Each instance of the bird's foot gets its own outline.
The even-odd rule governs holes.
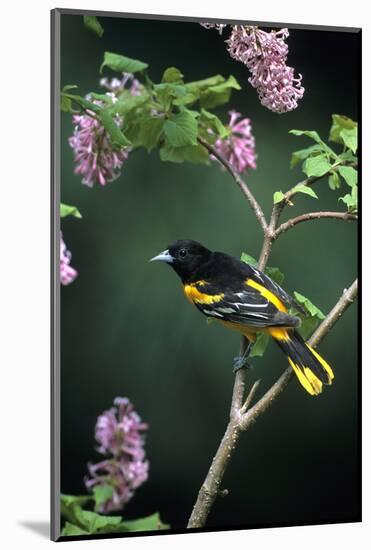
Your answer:
[[[251,364],[249,364],[248,359],[246,356],[239,356],[241,355],[234,357],[233,364],[233,372],[234,374],[240,370],[244,368],[246,369],[250,369],[251,368]]]

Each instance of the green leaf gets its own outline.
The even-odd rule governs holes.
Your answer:
[[[349,118],[343,115],[333,114],[332,117],[332,124],[329,135],[329,140],[338,143],[344,143],[342,138],[340,134],[342,130],[352,130],[358,127],[358,123]]]
[[[110,137],[113,147],[117,149],[121,149],[124,147],[131,145],[131,143],[123,133],[116,123],[110,111],[108,110],[103,110],[100,114],[101,121],[104,127],[108,133]]]
[[[163,161],[168,161],[177,163],[181,163],[187,161],[196,164],[209,164],[210,160],[207,150],[199,144],[195,145],[190,145],[182,147],[174,147],[167,142],[160,148],[160,159]]]
[[[144,62],[134,59],[123,56],[115,53],[109,52],[105,52],[103,61],[100,68],[100,73],[106,65],[108,67],[112,70],[121,73],[125,72],[130,73],[140,72],[148,68],[148,64]]]
[[[207,108],[214,108],[220,105],[227,103],[230,99],[231,93],[233,89],[237,90],[241,90],[241,87],[235,78],[231,75],[227,80],[218,84],[206,88],[200,92],[200,102],[202,107]]]
[[[101,38],[103,36],[104,30],[96,16],[83,16],[84,26],[92,32],[96,34]]]
[[[60,207],[60,217],[62,218],[70,215],[80,219],[83,217],[77,208],[78,207],[68,205],[61,202]]]
[[[306,340],[313,332],[318,325],[319,321],[318,317],[310,317],[302,319],[301,324],[299,331],[304,340]]]
[[[77,518],[78,522],[82,528],[87,530],[91,534],[109,532],[120,524],[122,519],[120,516],[110,516],[102,515],[92,511],[84,510],[80,508],[78,511]]]
[[[161,82],[164,83],[178,83],[183,84],[183,75],[180,70],[174,67],[169,67],[164,71]]]
[[[274,204],[276,204],[282,201],[285,197],[284,193],[281,191],[276,191],[273,196],[273,200]]]
[[[250,353],[249,357],[253,358],[255,357],[259,357],[263,356],[267,347],[269,343],[270,338],[268,334],[260,333],[257,336],[256,340]]]
[[[339,201],[341,201],[345,203],[349,212],[352,213],[356,213],[358,210],[358,190],[357,186],[353,186],[355,187],[352,187],[351,193],[339,198]]]
[[[319,145],[320,145],[322,151],[327,153],[331,155],[336,158],[337,156],[335,152],[321,139],[318,133],[319,132],[314,131],[304,130],[298,130],[294,129],[289,131],[289,133],[294,135],[297,136],[304,136],[308,137],[313,140]]]
[[[141,123],[138,138],[142,146],[146,148],[149,152],[155,147],[156,147],[159,141],[163,131],[164,122],[165,122],[163,118],[147,118]]]
[[[96,511],[98,509],[100,505],[104,504],[106,501],[111,499],[113,494],[113,487],[110,485],[96,485],[93,489],[93,494],[95,502],[95,507]]]
[[[318,153],[324,150],[321,145],[317,144],[316,144],[309,147],[293,152],[292,155],[290,164],[290,168],[294,167],[298,164],[303,161],[314,153]]]
[[[325,155],[323,154],[314,157],[310,157],[305,160],[303,164],[303,170],[305,174],[309,177],[313,176],[318,177],[323,175],[330,171],[332,166]]]
[[[77,495],[79,496],[72,495],[68,495],[62,494],[60,499],[61,509],[61,515],[69,521],[74,524],[78,523],[78,519],[81,508],[81,506],[87,503],[93,499],[90,495]]]
[[[343,166],[338,166],[338,171],[343,178],[350,187],[355,187],[353,186],[357,185],[358,176],[357,169],[356,171],[353,167]]]
[[[358,135],[357,128],[352,128],[354,129],[342,129],[340,132],[340,137],[342,140],[345,146],[349,149],[355,154],[357,150],[358,140]]]
[[[338,156],[340,160],[343,160],[355,163],[357,163],[357,157],[353,155],[352,151],[349,149],[347,149],[347,150],[339,155]]]
[[[294,296],[297,302],[304,307],[305,311],[309,314],[304,318],[300,313],[299,316],[302,321],[299,331],[305,340],[313,331],[318,324],[321,319],[322,321],[325,317],[322,311],[316,306],[307,298],[303,295],[295,291]],[[298,315],[296,311],[294,315]]]
[[[216,115],[202,108],[201,111],[200,122],[205,124],[205,125],[216,133],[222,139],[226,137],[230,134],[230,130],[226,127]]]
[[[188,145],[197,145],[197,138],[198,130],[197,119],[198,113],[187,109],[183,108],[179,114],[173,115],[164,123],[164,131],[169,145],[176,148]]]
[[[273,280],[278,284],[280,285],[283,283],[284,279],[284,275],[280,270],[279,268],[275,267],[271,267],[267,266],[265,270],[266,274]]]
[[[149,516],[142,518],[134,520],[128,521],[124,521],[123,523],[128,531],[150,531],[168,529],[171,527],[167,524],[163,523],[158,512]]]
[[[311,302],[308,298],[301,294],[295,291],[294,296],[297,302],[302,305],[307,312],[312,316],[318,317],[318,319],[322,320],[326,317],[325,316],[321,310]]]
[[[314,190],[310,187],[307,186],[303,184],[299,184],[294,187],[293,191],[295,191],[295,193],[301,193],[306,194],[314,198],[318,199],[318,197]]]
[[[329,179],[328,181],[330,189],[335,190],[339,188],[341,184],[339,176],[337,172],[332,172],[329,177]]]
[[[62,537],[63,536],[71,536],[86,535],[91,534],[87,531],[67,521],[61,532]]]
[[[120,94],[119,100],[109,107],[109,111],[112,115],[117,114],[124,116],[138,108],[144,106],[148,102],[149,96],[145,94],[144,95],[132,96],[129,91],[127,94]]]
[[[241,257],[241,261],[250,265],[255,266],[253,267],[257,266],[258,263],[256,259],[245,252],[242,252]]]

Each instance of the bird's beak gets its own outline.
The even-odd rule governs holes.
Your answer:
[[[162,261],[168,263],[173,263],[174,259],[174,258],[169,252],[169,250],[164,250],[164,251],[149,260],[150,262],[155,261]]]

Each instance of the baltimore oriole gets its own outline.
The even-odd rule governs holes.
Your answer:
[[[249,343],[246,354],[241,358],[238,368],[243,365],[249,350],[256,339],[256,333],[263,332],[271,336],[286,355],[290,364],[303,387],[313,396],[321,393],[323,384],[331,384],[334,377],[333,371],[326,361],[310,346],[306,344],[296,328],[300,327],[300,319],[288,313],[288,305],[301,312],[303,308],[284,290],[267,275],[255,267],[238,260],[231,256],[221,252],[212,252],[197,242],[190,240],[178,240],[149,261],[163,261],[169,264],[181,278],[186,297],[206,316],[217,320],[227,327],[237,330],[245,336]]]

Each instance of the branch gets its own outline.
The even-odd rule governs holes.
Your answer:
[[[330,218],[342,220],[346,221],[357,220],[359,216],[346,212],[319,211],[318,212],[314,212],[303,214],[291,219],[286,222],[281,224],[275,231],[274,235],[276,239],[280,235],[293,227],[298,224],[303,222],[315,219],[326,218]]]
[[[267,231],[268,225],[264,214],[260,205],[254,196],[250,189],[231,164],[221,155],[219,153],[214,146],[202,138],[198,137],[198,142],[204,146],[208,150],[209,154],[216,158],[225,168],[230,174],[248,201],[264,233]]]
[[[293,376],[292,367],[288,367],[278,380],[252,408],[245,413],[246,403],[237,410],[232,405],[230,420],[224,435],[205,480],[200,490],[188,524],[188,528],[200,528],[204,526],[215,500],[220,493],[220,486],[226,469],[242,432],[250,428],[261,414],[266,411],[287,386]],[[344,292],[334,307],[328,314],[308,341],[310,345],[315,346],[327,335],[334,325],[354,300],[357,294],[357,280],[355,280],[349,289]],[[236,394],[240,395],[240,384],[244,385],[243,369],[237,371],[232,403],[235,404]],[[251,396],[257,389],[256,382],[250,391],[247,401],[251,402]]]

